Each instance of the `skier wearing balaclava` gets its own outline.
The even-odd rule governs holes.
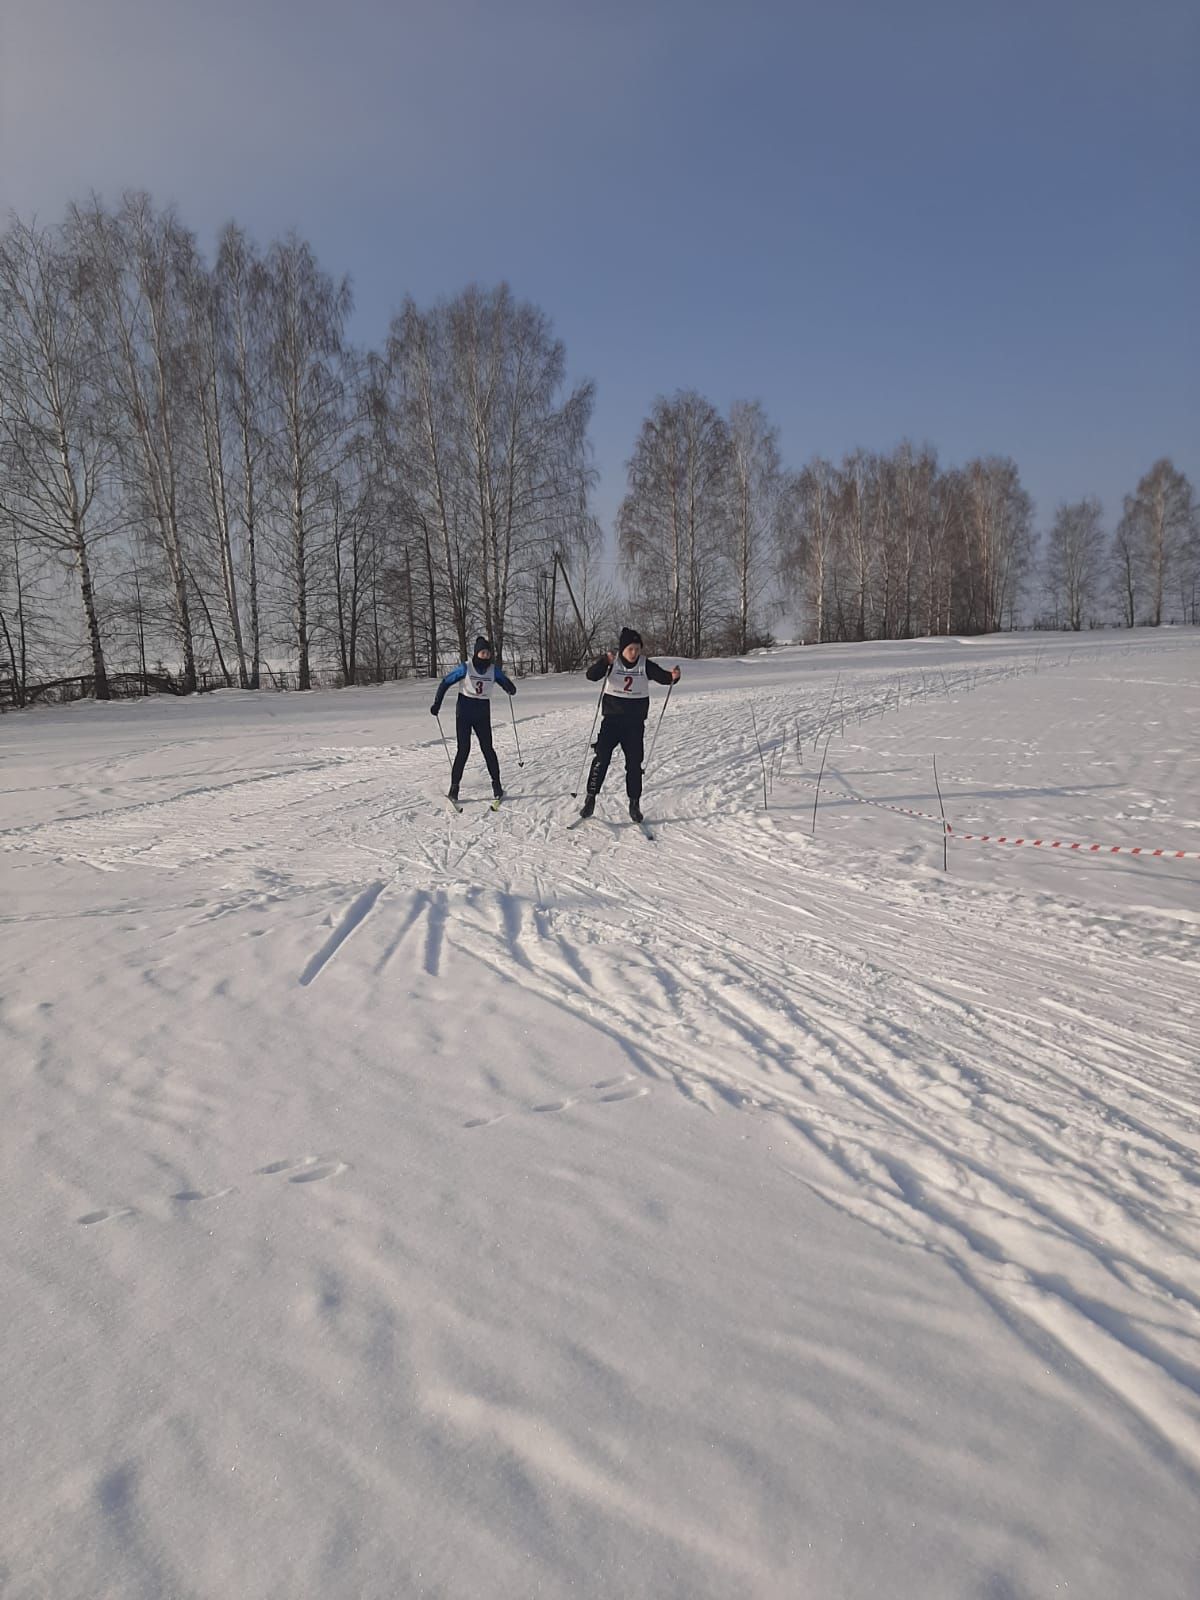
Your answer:
[[[606,678],[601,707],[602,716],[599,734],[593,746],[595,753],[588,776],[586,798],[580,814],[584,819],[593,815],[596,799],[603,785],[614,750],[619,743],[624,754],[626,787],[630,816],[634,822],[642,822],[641,800],[644,753],[644,732],[649,709],[649,682],[671,685],[681,678],[678,665],[668,671],[642,655],[642,635],[630,628],[621,629],[618,653],[609,651],[599,657],[587,668],[586,675],[594,683]]]
[[[469,753],[472,733],[477,740],[492,781],[493,793],[497,800],[503,795],[499,763],[492,740],[490,702],[491,689],[497,685],[512,697],[517,689],[496,662],[492,642],[480,635],[476,640],[471,658],[450,671],[441,681],[430,709],[432,714],[438,715],[444,697],[452,685],[459,684],[456,714],[457,751],[452,766],[449,799],[457,804],[460,783]]]

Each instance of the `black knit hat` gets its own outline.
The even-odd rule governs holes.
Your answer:
[[[622,652],[629,645],[636,644],[641,647],[643,643],[640,633],[633,629],[626,627],[621,630],[619,638],[619,648]]]
[[[481,635],[476,638],[474,645],[473,654],[477,657],[482,651],[486,651],[494,656],[494,650],[491,641]]]

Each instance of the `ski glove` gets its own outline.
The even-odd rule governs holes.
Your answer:
[[[430,706],[431,715],[438,716],[440,712],[440,705],[436,703]]]

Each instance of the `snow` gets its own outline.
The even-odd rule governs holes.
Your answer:
[[[192,1597],[860,1597],[1191,1597],[1200,1584],[1200,1104],[1197,1038],[1200,855],[1170,860],[980,843],[942,836],[936,769],[949,821],[964,832],[1200,851],[1200,634],[1168,631],[782,649],[737,661],[688,663],[663,720],[644,802],[658,841],[625,824],[619,754],[592,824],[566,831],[595,700],[582,676],[520,683],[521,769],[505,705],[495,719],[509,802],[494,815],[479,755],[468,766],[461,817],[441,805],[447,763],[423,686],[58,708],[0,720],[0,1127],[1,1591],[8,1600]]]

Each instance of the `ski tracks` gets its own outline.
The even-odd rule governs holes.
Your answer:
[[[666,818],[658,851],[626,847],[622,837],[585,856],[534,808],[524,828],[510,811],[487,853],[495,887],[446,886],[439,916],[445,949],[589,1023],[622,1053],[644,1087],[670,1087],[699,1108],[775,1117],[800,1147],[780,1161],[831,1204],[908,1246],[938,1252],[1022,1338],[1116,1396],[1134,1428],[1149,1431],[1192,1471],[1200,1470],[1200,1288],[1195,1265],[1200,1233],[1200,1127],[1183,1077],[1195,1016],[1181,963],[1141,963],[1081,911],[1052,938],[1029,905],[998,894],[985,909],[937,890],[926,898],[821,874],[819,851],[796,847],[752,818]],[[590,1102],[587,1094],[473,1118],[466,1126],[487,1129],[518,1112],[566,1112]],[[1090,1008],[1077,1003],[1081,980],[1106,999]],[[539,875],[530,881],[531,834],[538,839]]]
[[[1004,890],[855,868],[762,815],[759,753],[735,696],[694,694],[686,739],[666,720],[647,792],[659,842],[651,847],[632,827],[565,829],[571,810],[551,770],[498,813],[476,808],[450,818],[434,798],[445,776],[440,748],[406,750],[402,777],[392,751],[319,751],[290,770],[199,786],[193,773],[177,795],[6,831],[0,848],[101,865],[218,866],[217,916],[260,894],[323,897],[325,928],[291,981],[388,986],[405,970],[437,979],[450,962],[469,963],[590,1025],[614,1072],[580,1089],[481,1109],[462,1126],[483,1137],[511,1116],[577,1115],[600,1105],[634,1113],[647,1092],[673,1092],[704,1112],[770,1117],[780,1128],[779,1163],[833,1206],[909,1247],[938,1253],[1029,1345],[1119,1398],[1128,1418],[1195,1471],[1200,1470],[1200,1130],[1193,1081],[1197,1009],[1188,974],[1195,947],[1190,927],[1145,915],[1136,941],[1079,906]],[[754,699],[767,771],[793,771],[827,729],[887,708],[883,680]],[[545,751],[574,744],[581,717],[552,712],[538,726]],[[614,772],[600,809],[623,807]],[[81,1217],[89,1226],[129,1213],[121,1207]],[[317,1182],[316,1158],[285,1181]]]

